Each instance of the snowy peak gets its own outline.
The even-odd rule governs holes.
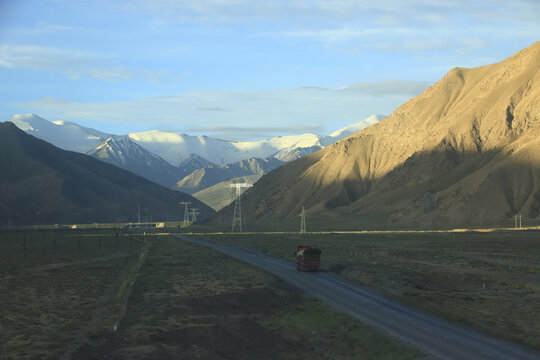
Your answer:
[[[371,116],[362,121],[345,127],[331,134],[330,137],[337,138],[337,140],[344,138],[352,134],[378,122],[388,116],[384,115],[371,115]]]
[[[314,148],[319,149],[329,145],[334,141],[327,136],[322,136],[308,133],[308,134],[285,136],[280,136],[258,141],[250,142],[232,142],[242,153],[250,154],[250,157],[265,158],[277,153],[281,150],[288,152],[298,148]]]
[[[326,147],[338,140],[379,121],[383,116],[372,116],[362,121],[339,130],[329,136],[309,133],[298,135],[280,136],[258,141],[227,141],[204,136],[197,136],[157,130],[135,133],[124,136],[108,134],[64,120],[51,122],[34,114],[14,115],[10,120],[18,127],[24,131],[63,149],[84,153],[132,172],[164,186],[170,187],[191,174],[193,178],[190,182],[198,188],[210,178],[216,179],[220,176],[225,180],[235,177],[264,173],[282,164],[310,154]],[[257,167],[253,161],[250,163],[243,160],[257,158]],[[268,159],[270,158],[276,162],[270,164]],[[205,171],[197,173],[198,168]],[[206,180],[195,180],[199,177]]]
[[[151,131],[136,133],[130,133],[128,136],[142,146],[163,158],[173,165],[178,166],[192,154],[196,154],[201,157],[216,164],[223,164],[233,162],[245,157],[228,141],[210,138],[205,136],[193,136],[156,130]]]
[[[284,162],[289,162],[297,159],[301,157],[309,155],[321,149],[325,146],[316,145],[309,147],[291,147],[284,149],[280,150],[272,155],[275,158],[280,160]]]
[[[93,148],[112,135],[89,128],[83,127],[73,123],[65,121],[50,122],[34,114],[19,114],[13,116],[9,121],[13,122],[17,127],[29,134],[39,138],[65,150],[76,151],[76,152],[85,153]]]
[[[33,114],[17,114],[12,117],[9,121],[15,124],[19,128],[27,133],[32,132],[36,132],[43,127],[48,126],[50,122],[42,118],[37,115],[32,113]]]
[[[133,141],[129,137],[121,136],[114,136],[108,138],[86,154],[125,169],[161,185],[168,187],[172,186],[177,180],[180,175],[176,168],[160,157],[150,152]]]
[[[125,164],[133,159],[138,159],[147,158],[145,159],[159,158],[159,157],[151,153],[126,137],[110,137],[86,154],[103,160],[107,159],[119,164]]]
[[[107,140],[103,147],[109,147],[109,151],[102,150],[99,156],[118,156],[117,161],[121,161],[121,157],[127,153],[116,151],[123,146],[124,150],[131,148],[140,152],[140,149],[132,147],[132,143],[136,143],[148,151],[160,157],[174,166],[188,169],[188,173],[194,170],[196,166],[204,167],[209,166],[208,162],[219,165],[228,164],[251,158],[265,158],[272,156],[284,161],[291,161],[321,149],[336,141],[377,122],[384,117],[379,115],[373,115],[362,121],[343,128],[328,136],[309,133],[299,135],[279,136],[268,139],[256,141],[229,141],[211,138],[206,136],[193,136],[171,132],[157,130],[135,133],[131,133],[125,137],[108,134],[67,121],[61,120],[51,122],[34,114],[14,115],[10,120],[23,130],[28,133],[51,143],[63,149],[86,153],[94,149]],[[114,141],[123,141],[122,146]],[[128,139],[133,142],[128,144]]]

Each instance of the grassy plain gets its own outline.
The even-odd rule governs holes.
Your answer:
[[[126,359],[247,358],[270,359],[350,359],[414,359],[422,356],[415,351],[392,342],[351,318],[334,312],[315,300],[303,298],[267,273],[214,251],[183,242],[170,236],[158,235],[135,237],[133,246],[129,235],[110,233],[68,232],[36,232],[0,234],[0,318],[8,359],[90,359],[103,358]],[[119,331],[113,332],[116,323]]]
[[[123,359],[143,358],[148,359],[311,359],[414,359],[420,356],[417,352],[392,342],[351,318],[331,311],[325,306],[314,300],[302,298],[284,284],[265,272],[212,250],[184,242],[172,237],[164,237],[151,243],[146,262],[131,296],[125,318],[117,335],[110,337],[105,343],[89,344],[80,348],[76,358],[101,358],[106,356]]]
[[[88,332],[102,330],[120,317],[122,297],[126,288],[121,284],[137,262],[143,243],[142,239],[136,236],[132,242],[129,235],[117,237],[115,233],[89,233],[41,232],[0,233],[0,308],[0,318],[8,359],[60,359],[73,351],[75,346],[86,338]]]
[[[207,240],[251,248],[293,262],[293,250],[297,244],[308,243],[322,250],[322,271],[335,272],[354,282],[370,287],[379,293],[399,299],[411,305],[481,331],[532,347],[540,349],[540,269],[540,233],[536,231],[502,232],[430,233],[369,233],[347,234],[338,233],[320,234],[235,234],[197,235]]]

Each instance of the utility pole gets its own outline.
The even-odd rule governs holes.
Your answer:
[[[140,218],[140,203],[138,206],[138,226],[140,229],[140,221],[141,223]]]
[[[248,188],[252,186],[251,184],[247,183],[237,183],[233,184],[230,184],[230,187],[236,189],[235,205],[232,223],[232,230],[230,231],[234,231],[235,225],[238,224],[240,233],[241,232],[243,232],[242,224],[241,205],[241,189],[244,188]]]
[[[301,220],[300,233],[305,233],[306,231],[305,211],[304,205],[302,208],[301,216]]]
[[[189,212],[188,205],[192,203],[188,201],[186,202],[182,202],[178,203],[181,205],[185,205],[184,214],[183,227],[186,228],[190,225],[189,218]]]

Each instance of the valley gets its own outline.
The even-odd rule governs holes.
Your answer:
[[[540,41],[530,36],[538,33],[539,4],[532,0],[495,6],[487,1],[392,4],[346,1],[248,3],[244,1],[160,2],[153,1],[87,4],[29,0],[7,4],[6,16],[20,19],[3,25],[8,42],[0,44],[0,72],[5,80],[0,134],[0,356],[6,359],[141,359],[349,359],[532,360],[540,357]],[[131,29],[126,32],[111,27],[122,24]]]

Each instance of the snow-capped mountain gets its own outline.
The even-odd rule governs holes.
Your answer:
[[[271,156],[284,162],[288,162],[310,154],[315,152],[323,148],[325,146],[316,145],[309,147],[297,147],[291,146],[291,147],[280,150]]]
[[[324,136],[308,133],[308,134],[285,136],[279,136],[264,140],[249,142],[234,142],[233,144],[244,153],[251,155],[250,157],[264,158],[272,156],[284,161],[289,161],[298,158],[291,155],[297,149],[305,149],[302,152],[306,153],[310,149],[314,152],[331,144],[337,140],[328,136]]]
[[[223,165],[251,158],[265,158],[272,156],[285,161],[290,161],[318,150],[330,144],[379,121],[383,116],[373,115],[366,119],[341,129],[328,136],[324,135],[308,134],[280,136],[258,141],[227,141],[204,136],[196,136],[156,130],[127,134],[128,137],[142,147],[177,167],[185,160],[194,155],[218,165]],[[119,136],[101,132],[97,130],[85,127],[66,121],[57,121],[51,122],[34,114],[14,115],[10,121],[26,132],[63,149],[85,153],[93,149],[109,138]]]
[[[268,139],[256,141],[228,141],[216,139],[205,136],[193,136],[156,130],[129,134],[128,136],[142,146],[165,159],[172,164],[177,166],[193,153],[215,164],[222,165],[252,158],[266,158],[272,156],[284,161],[290,161],[323,148],[355,132],[375,123],[385,116],[373,115],[365,120],[346,127],[337,131],[329,136],[312,134],[307,134],[284,136],[279,136]]]
[[[86,153],[98,145],[111,136],[111,134],[107,134],[94,129],[84,127],[71,122],[60,120],[52,122],[44,119],[34,114],[19,114],[13,116],[9,121],[13,123],[19,128],[27,133],[50,143],[62,149],[82,153]]]
[[[215,139],[205,136],[194,136],[156,130],[146,132],[130,133],[128,136],[140,145],[163,158],[173,165],[178,166],[193,153],[215,164],[225,164],[236,161],[239,159],[251,157],[241,153],[230,141]]]
[[[194,136],[156,130],[129,134],[125,136],[113,135],[65,121],[48,121],[34,114],[14,115],[9,121],[26,132],[63,149],[84,153],[123,168],[164,186],[178,188],[178,182],[193,173],[198,169],[223,167],[223,165],[235,163],[250,159],[272,159],[285,162],[291,161],[319,150],[353,133],[379,121],[383,116],[374,115],[362,121],[339,130],[330,135],[307,134],[275,137],[258,141],[229,141],[211,138],[206,136]],[[241,172],[239,176],[248,175]],[[197,185],[199,191],[202,187]]]
[[[173,166],[163,159],[142,147],[127,137],[110,137],[87,153],[87,154],[96,158],[127,170],[163,186],[170,187],[174,185],[182,173],[178,168]]]
[[[362,121],[345,127],[331,134],[330,137],[335,138],[337,142],[337,140],[350,136],[350,135],[378,122],[387,116],[381,115],[371,115],[371,116]]]

